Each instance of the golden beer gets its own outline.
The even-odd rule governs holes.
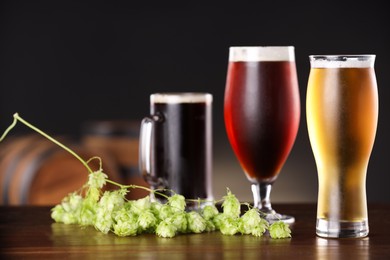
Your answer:
[[[353,237],[366,236],[368,232],[368,222],[365,183],[368,164],[375,138],[378,114],[378,99],[376,79],[373,66],[375,58],[374,54],[361,56],[310,56],[311,66],[307,92],[307,120],[309,136],[317,167],[319,187],[317,215],[317,235],[327,237]]]

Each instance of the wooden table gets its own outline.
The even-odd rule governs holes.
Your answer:
[[[315,235],[315,218],[316,210],[314,204],[291,204],[281,205],[275,204],[274,208],[281,212],[296,216],[296,222],[293,227],[293,235],[292,239],[272,240],[267,237],[259,238],[245,235],[225,236],[217,232],[199,234],[181,235],[171,239],[161,238],[154,235],[142,235],[135,237],[118,237],[112,234],[105,235],[90,228],[80,228],[79,226],[54,223],[50,217],[50,207],[0,207],[0,259],[53,259],[72,258],[79,259],[102,258],[113,259],[117,258],[176,259],[218,259],[222,258],[231,259],[272,258],[299,259],[348,259],[352,260],[369,259],[390,259],[390,205],[369,205],[369,216],[370,232],[369,237],[360,239],[328,239],[320,238]]]

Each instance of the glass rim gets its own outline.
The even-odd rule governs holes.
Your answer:
[[[292,45],[264,45],[254,46],[249,45],[243,46],[238,46],[234,45],[236,46],[230,46],[229,49],[261,49],[266,48],[270,49],[283,48],[296,48]]]
[[[197,103],[204,102],[208,104],[212,102],[213,98],[212,94],[205,92],[163,92],[159,93],[155,93],[150,95],[150,102],[153,103]]]
[[[333,61],[344,61],[349,59],[366,60],[373,58],[377,55],[373,54],[356,54],[358,55],[351,54],[347,54],[345,55],[309,55],[309,58],[312,59],[319,59]]]
[[[369,67],[373,67],[375,62],[376,54],[347,54],[345,55],[309,55],[309,58],[312,68],[337,68],[342,67],[349,68],[362,67],[360,68]]]
[[[267,61],[295,61],[295,46],[230,46],[229,49],[229,61],[236,62],[242,61],[243,62],[249,62],[254,61],[252,62]]]

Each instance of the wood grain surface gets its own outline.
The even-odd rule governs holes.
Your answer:
[[[294,257],[294,259],[351,259],[355,260],[366,259],[390,259],[390,205],[369,205],[369,217],[370,233],[368,237],[357,239],[326,239],[315,236],[315,228],[316,206],[312,204],[275,204],[274,207],[277,211],[296,216],[296,222],[292,227],[292,239],[271,240],[267,235],[260,238],[246,235],[225,236],[218,232],[198,234],[179,235],[173,239],[161,238],[151,234],[134,237],[118,237],[113,234],[102,234],[91,227],[83,228],[76,225],[67,225],[56,223],[50,218],[50,207],[36,206],[0,206],[0,259],[118,259],[242,259],[288,259]]]

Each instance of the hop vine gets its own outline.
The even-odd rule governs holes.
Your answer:
[[[98,157],[93,157],[86,161],[69,148],[30,123],[15,113],[13,121],[0,138],[0,142],[4,140],[8,133],[20,122],[66,150],[84,165],[88,173],[88,180],[79,191],[69,193],[60,203],[51,209],[51,217],[56,223],[73,224],[83,226],[92,226],[98,231],[106,234],[111,232],[118,236],[125,237],[151,233],[164,238],[172,238],[181,234],[210,232],[219,231],[224,235],[234,235],[239,234],[260,237],[268,232],[272,239],[291,238],[291,230],[286,223],[279,221],[270,224],[262,217],[263,213],[247,204],[248,209],[245,213],[241,214],[242,205],[234,194],[227,187],[227,193],[220,201],[203,201],[185,197],[172,191],[174,195],[168,196],[156,190],[152,190],[146,187],[135,185],[123,185],[109,179],[102,167],[102,160]],[[126,200],[126,194],[132,189],[143,189],[166,198],[166,202],[152,201],[150,196],[135,200]],[[194,210],[188,210],[186,206],[188,201],[206,202],[204,206]],[[92,160],[99,160],[100,168],[94,172],[89,165]],[[104,186],[109,183],[115,185],[117,189],[104,192]],[[216,206],[221,203],[221,212]]]

